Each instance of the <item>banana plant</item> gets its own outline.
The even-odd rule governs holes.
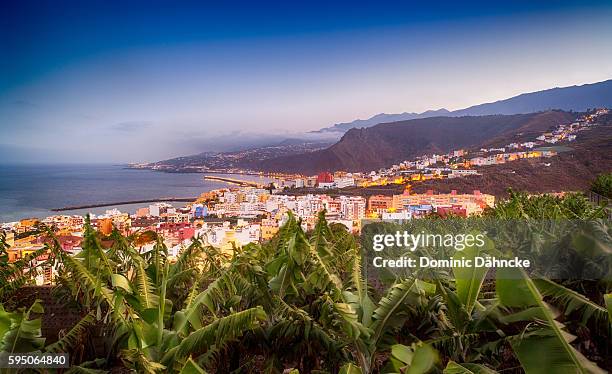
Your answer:
[[[361,252],[356,238],[340,225],[328,224],[323,211],[313,231],[303,232],[300,221],[291,214],[277,236],[270,241],[234,249],[229,256],[196,240],[172,261],[161,237],[149,231],[125,237],[115,230],[107,239],[113,243],[107,250],[87,219],[82,253],[69,257],[54,240],[50,246],[52,260],[59,266],[58,289],[70,297],[83,318],[56,342],[45,347],[35,316],[42,309],[37,306],[13,312],[0,308],[0,331],[3,344],[20,336],[19,350],[69,351],[80,345],[94,325],[106,341],[104,358],[76,364],[70,372],[96,372],[119,364],[138,372],[237,372],[250,366],[254,356],[263,357],[262,371],[279,374],[288,368],[305,373],[423,373],[431,371],[450,373],[492,373],[496,369],[505,370],[502,360],[508,359],[528,373],[544,372],[544,368],[560,372],[599,372],[572,344],[568,328],[560,323],[557,312],[548,303],[555,305],[567,318],[585,325],[609,326],[612,307],[607,283],[568,282],[529,278],[525,273],[497,270],[494,293],[489,289],[494,285],[486,280],[487,268],[454,268],[451,273],[431,272],[420,277],[401,277],[382,287],[372,288],[362,274]],[[579,197],[570,202],[561,199],[515,195],[488,214],[498,218],[594,217],[598,209],[583,206]],[[603,225],[568,241],[576,251],[594,251],[605,256],[610,234]],[[20,277],[7,277],[7,290],[18,289]],[[482,253],[468,246],[461,255],[472,258]],[[152,244],[152,249],[144,253],[144,244]],[[504,354],[494,350],[504,347]]]
[[[508,268],[501,268],[497,270],[496,290],[501,304],[515,312],[504,318],[508,323],[521,321],[528,323],[520,334],[510,338],[511,345],[524,369],[528,373],[548,373],[552,371],[558,373],[603,373],[604,371],[586,358],[570,344],[575,337],[567,332],[563,324],[556,320],[555,312],[550,308],[536,284],[522,269]]]
[[[110,351],[116,353],[126,366],[141,372],[159,372],[167,369],[170,364],[177,366],[187,362],[190,356],[198,357],[223,348],[225,344],[241,336],[243,332],[256,329],[266,316],[262,308],[258,307],[235,311],[220,310],[216,313],[207,314],[200,307],[201,301],[189,302],[182,311],[172,312],[177,308],[168,296],[170,284],[176,285],[183,281],[185,274],[198,274],[197,262],[193,261],[202,251],[197,251],[197,244],[191,247],[174,263],[169,262],[166,248],[159,237],[150,253],[141,253],[133,248],[129,242],[117,241],[117,246],[109,250],[103,249],[95,233],[87,222],[83,251],[76,256],[67,256],[56,243],[54,254],[63,265],[61,274],[62,284],[66,284],[81,306],[90,312],[62,339],[47,348],[51,351],[64,350],[75,344],[75,338],[92,319],[105,322],[110,328]],[[189,315],[189,324],[185,324],[182,318]],[[214,288],[218,282],[209,286],[208,291]],[[204,297],[204,304],[210,305]]]
[[[420,374],[429,372],[434,368],[438,360],[438,353],[430,345],[421,343],[414,343],[410,346],[399,344],[393,345],[391,348],[391,356],[388,364],[383,370],[384,373],[395,374]]]
[[[18,289],[30,282],[36,272],[36,269],[44,263],[33,261],[37,258],[48,251],[47,247],[36,250],[13,262],[9,262],[9,258],[8,251],[9,247],[6,241],[6,234],[0,230],[0,300],[4,300],[15,294]]]
[[[29,308],[21,308],[14,312],[7,311],[1,303],[0,306],[0,352],[7,353],[22,353],[43,350],[45,339],[42,335],[41,330],[41,318],[33,318],[35,314],[41,314],[45,312],[40,300],[36,300]]]

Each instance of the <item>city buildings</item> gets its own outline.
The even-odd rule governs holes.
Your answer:
[[[177,207],[167,203],[155,203],[137,209],[133,215],[112,208],[103,214],[89,216],[92,227],[100,233],[102,247],[107,248],[113,243],[109,237],[115,229],[126,236],[151,231],[161,236],[172,257],[177,257],[195,238],[228,254],[235,248],[272,239],[276,235],[290,212],[296,216],[305,230],[314,228],[319,213],[325,209],[327,221],[345,225],[350,232],[359,233],[362,219],[407,220],[434,214],[442,217],[478,215],[495,204],[495,197],[476,190],[471,193],[460,193],[454,190],[446,194],[437,194],[431,191],[421,194],[410,194],[410,184],[433,178],[458,178],[487,172],[480,167],[526,159],[556,156],[555,148],[541,146],[566,141],[574,141],[579,133],[594,125],[598,115],[606,114],[608,110],[600,110],[570,124],[560,125],[528,142],[514,142],[502,147],[494,147],[473,151],[461,149],[442,154],[424,155],[413,160],[406,160],[388,168],[366,173],[325,172],[314,176],[293,176],[283,187],[294,189],[310,189],[291,194],[280,188],[269,190],[258,186],[224,188],[203,193],[196,201],[184,207]],[[43,233],[33,234],[41,224],[52,230],[62,250],[71,255],[79,254],[82,246],[85,218],[77,215],[53,215],[45,218],[29,218],[2,224],[9,262],[13,262],[31,255],[34,261],[43,261],[49,254],[45,251],[51,239]],[[402,194],[390,195],[375,194],[366,199],[358,194],[342,195],[341,189],[350,188],[358,192],[360,188],[391,184],[407,186]],[[56,269],[45,268],[35,275],[36,283],[41,284],[52,282]],[[142,244],[140,250],[144,252],[153,249],[154,241]],[[340,191],[322,191],[326,189],[340,189]]]

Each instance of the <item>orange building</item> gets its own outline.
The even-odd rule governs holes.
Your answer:
[[[36,225],[40,224],[40,220],[36,218],[31,218],[27,219],[23,219],[19,221],[19,226],[17,227],[17,231],[18,233],[22,233],[30,231],[34,229]]]
[[[146,217],[150,215],[150,212],[148,207],[141,207],[143,208],[138,208],[136,212],[136,217]]]
[[[393,205],[393,196],[377,195],[371,195],[368,200],[368,212],[376,212],[380,209],[390,209]]]
[[[110,235],[112,233],[113,229],[113,222],[111,218],[103,218],[97,220],[98,230],[101,233],[106,236]]]
[[[456,190],[452,190],[451,193],[445,194],[434,194],[432,190],[428,190],[426,194],[410,194],[406,193],[393,196],[393,208],[400,210],[406,206],[415,205],[431,204],[440,205],[463,205],[472,204],[485,205],[490,207],[494,207],[495,198],[493,195],[483,194],[480,191],[476,190],[471,194],[458,194]]]

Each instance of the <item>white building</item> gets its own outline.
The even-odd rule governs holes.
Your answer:
[[[449,175],[447,176],[450,178],[460,177],[470,175],[477,175],[478,171],[475,169],[453,169]]]
[[[167,203],[156,203],[154,204],[149,205],[149,214],[154,217],[159,217],[162,213],[166,213],[168,209],[172,207],[173,206]]]
[[[412,218],[412,212],[407,210],[403,211],[397,212],[383,212],[382,215],[382,219],[385,220],[408,220]]]
[[[353,186],[355,185],[355,181],[353,177],[344,177],[340,178],[337,178],[335,181],[336,187],[339,188],[343,188]]]

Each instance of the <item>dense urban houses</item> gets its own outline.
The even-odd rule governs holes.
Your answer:
[[[481,173],[480,167],[511,162],[526,158],[541,158],[554,157],[558,152],[544,145],[574,141],[579,134],[598,124],[598,117],[609,113],[608,109],[598,109],[574,122],[560,125],[528,141],[474,150],[460,149],[443,154],[425,155],[370,173],[322,172],[315,176],[299,176],[277,175],[271,189],[251,183],[232,182],[233,187],[204,192],[197,200],[182,206],[159,202],[138,208],[131,214],[114,209],[107,210],[104,214],[90,214],[91,226],[104,237],[110,237],[115,231],[123,235],[152,231],[162,237],[171,257],[176,259],[195,237],[207,245],[229,252],[234,248],[271,239],[285,222],[290,212],[299,220],[303,229],[307,231],[315,227],[319,213],[324,210],[328,222],[342,224],[349,232],[360,233],[362,219],[401,220],[417,219],[428,215],[468,217],[481,214],[495,205],[495,197],[476,190],[469,193],[454,191],[442,194],[429,190],[421,194],[411,193],[411,184],[434,178],[464,178]],[[71,255],[79,253],[82,245],[85,221],[84,217],[76,215],[53,215],[48,217],[23,219],[16,222],[5,222],[1,226],[8,249],[8,261],[13,262],[35,254],[37,261],[44,261],[50,238],[38,228],[44,226],[52,230],[62,250]],[[394,185],[405,186],[402,194],[344,195],[342,190]],[[51,284],[58,269],[46,268],[34,275],[36,284]],[[153,242],[139,248],[143,253],[153,249]]]

